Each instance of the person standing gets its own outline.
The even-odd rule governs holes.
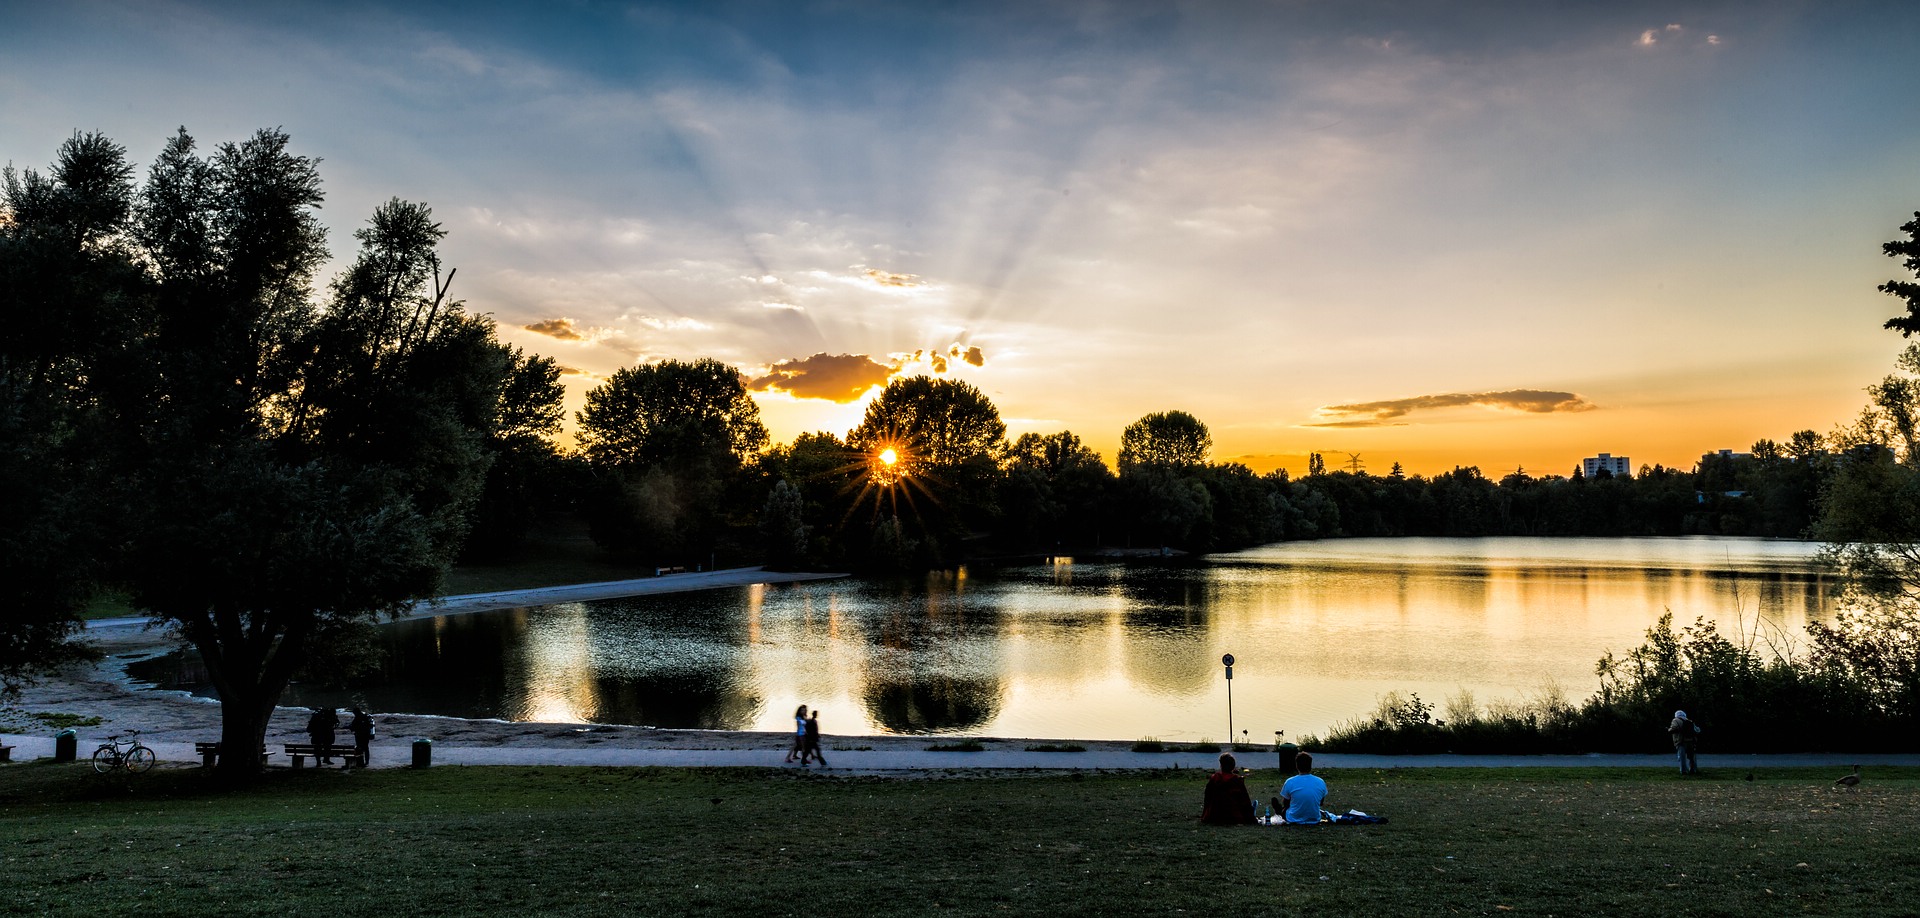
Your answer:
[[[331,765],[331,757],[326,754],[329,747],[333,745],[340,722],[335,709],[331,707],[315,709],[308,722],[307,731],[311,744],[315,746],[319,765]]]
[[[1304,751],[1297,754],[1295,762],[1298,773],[1282,785],[1280,800],[1286,823],[1292,825],[1319,824],[1322,820],[1322,809],[1328,790],[1325,781],[1312,773],[1312,756]]]
[[[362,707],[356,706],[353,710],[353,717],[349,723],[348,728],[355,740],[356,756],[361,767],[370,767],[370,742],[376,732],[374,723]]]
[[[1237,772],[1235,758],[1229,753],[1223,753],[1219,760],[1219,770],[1210,775],[1204,793],[1201,823],[1211,825],[1242,825],[1255,823],[1253,805],[1243,777]]]
[[[794,716],[795,722],[795,730],[791,747],[784,761],[791,763],[798,759],[805,765],[805,761],[802,757],[804,749],[808,708],[803,704],[797,708]]]
[[[821,736],[817,707],[811,713],[805,724],[803,733],[804,739],[802,758],[802,764],[806,764],[809,757],[818,762],[823,768],[827,766],[820,746]]]
[[[1701,728],[1694,722],[1690,720],[1684,710],[1676,710],[1669,726],[1669,734],[1675,748],[1681,775],[1697,774],[1696,747]]]

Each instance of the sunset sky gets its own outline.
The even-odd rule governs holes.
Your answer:
[[[107,132],[142,169],[181,124],[207,146],[278,125],[321,164],[336,260],[352,257],[350,232],[389,196],[429,202],[450,234],[442,250],[469,308],[495,316],[505,339],[567,366],[571,405],[598,379],[637,361],[715,356],[749,376],[776,442],[816,428],[844,435],[889,373],[943,372],[975,383],[997,403],[1012,435],[1072,429],[1112,461],[1121,428],[1145,413],[1183,408],[1212,427],[1216,458],[1303,472],[1308,450],[1426,474],[1459,465],[1563,474],[1597,451],[1689,468],[1701,453],[1845,421],[1903,344],[1878,326],[1901,306],[1873,288],[1900,271],[1879,249],[1920,206],[1920,3],[906,3],[207,4],[143,2],[9,4],[0,37],[0,162],[42,169],[75,129]]]

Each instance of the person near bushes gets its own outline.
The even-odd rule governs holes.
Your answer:
[[[1244,778],[1237,772],[1235,757],[1229,753],[1222,753],[1219,759],[1219,770],[1209,776],[1204,793],[1201,823],[1211,825],[1242,825],[1255,823],[1253,806]]]
[[[1328,789],[1324,779],[1311,773],[1313,765],[1312,756],[1303,750],[1296,755],[1296,769],[1298,773],[1290,778],[1282,785],[1280,801],[1286,823],[1297,825],[1320,823],[1323,819],[1322,808]]]
[[[1668,730],[1677,755],[1681,775],[1697,774],[1698,770],[1695,754],[1697,742],[1701,729],[1696,723],[1690,720],[1684,710],[1676,710]]]
[[[353,716],[348,726],[349,731],[354,738],[358,763],[362,767],[370,767],[370,743],[376,732],[375,724],[363,707],[357,705],[352,709]]]

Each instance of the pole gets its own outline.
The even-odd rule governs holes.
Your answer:
[[[1229,748],[1232,748],[1233,725],[1234,727],[1231,694],[1234,658],[1230,653],[1222,656],[1222,663],[1225,668],[1227,703],[1227,711],[1229,719],[1229,729],[1227,735]]]

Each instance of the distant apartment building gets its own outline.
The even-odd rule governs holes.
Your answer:
[[[1628,478],[1632,476],[1630,457],[1616,456],[1603,452],[1597,456],[1582,459],[1582,475],[1589,479],[1595,478],[1602,470],[1614,477]]]
[[[1737,452],[1731,449],[1722,449],[1717,451],[1703,454],[1702,458],[1703,462],[1709,460],[1717,458],[1728,460],[1738,460],[1753,459],[1753,454],[1749,452]]]

